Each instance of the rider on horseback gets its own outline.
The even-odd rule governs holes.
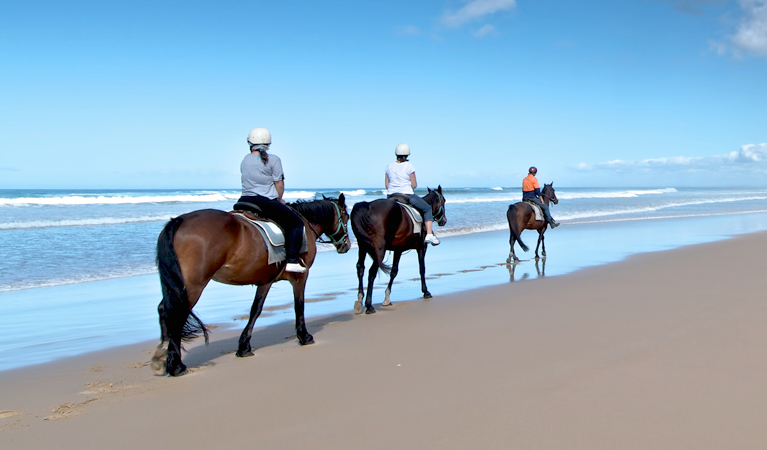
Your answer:
[[[433,233],[432,225],[434,220],[431,206],[419,196],[414,194],[414,190],[417,186],[415,171],[414,166],[407,160],[410,154],[410,150],[408,144],[398,144],[395,150],[396,161],[389,164],[386,169],[385,180],[385,185],[387,192],[387,198],[391,198],[395,194],[406,197],[410,205],[421,211],[423,218],[426,231],[424,242],[434,246],[439,245],[440,241]]]
[[[523,181],[522,187],[523,193],[523,201],[529,201],[539,206],[544,213],[546,220],[553,229],[560,224],[553,219],[550,213],[549,207],[542,202],[540,198],[541,192],[539,184],[536,178],[537,168],[535,167],[530,167],[528,176]]]
[[[269,131],[264,128],[254,128],[249,134],[247,140],[250,150],[241,163],[242,195],[238,201],[255,204],[261,209],[265,217],[274,220],[284,231],[286,256],[287,262],[285,272],[306,273],[306,268],[300,263],[299,254],[303,239],[303,220],[295,211],[287,206],[282,198],[284,191],[284,175],[280,158],[276,155],[267,153],[271,143],[271,137]]]

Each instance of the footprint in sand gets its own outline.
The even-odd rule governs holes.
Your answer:
[[[72,403],[67,403],[57,406],[50,411],[54,414],[53,415],[45,417],[44,420],[49,421],[57,420],[71,417],[77,415],[81,414],[83,412],[83,408],[86,404],[100,399],[94,398],[82,402]]]
[[[133,385],[128,385],[122,386],[118,384],[100,381],[94,382],[86,383],[86,385],[89,389],[85,391],[80,392],[81,395],[90,395],[106,393],[109,394],[114,393],[121,392],[125,390],[135,388],[139,386]]]
[[[16,416],[20,413],[20,411],[6,410],[2,411],[0,411],[0,419],[5,419]]]

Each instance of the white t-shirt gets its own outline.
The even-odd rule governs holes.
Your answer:
[[[401,163],[393,162],[388,165],[385,172],[389,180],[387,195],[398,193],[403,194],[413,194],[414,192],[411,185],[410,174],[415,173],[415,167],[408,161],[406,161]]]

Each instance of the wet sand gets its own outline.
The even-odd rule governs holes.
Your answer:
[[[317,344],[301,347],[294,338],[291,322],[258,328],[253,336],[254,358],[234,358],[238,331],[214,330],[209,347],[195,341],[183,357],[192,372],[181,378],[156,377],[147,365],[156,342],[127,346],[0,374],[0,448],[127,448],[168,446],[194,448],[363,448],[676,449],[767,448],[767,358],[767,314],[765,264],[767,233],[755,233],[717,242],[634,256],[627,260],[558,276],[440,295],[428,301],[399,302],[370,316],[341,313],[308,320]]]

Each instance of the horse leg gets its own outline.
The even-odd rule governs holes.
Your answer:
[[[379,266],[375,258],[369,270],[368,278],[368,282],[367,295],[365,302],[365,308],[366,306],[365,314],[372,314],[376,312],[372,305],[372,297],[374,281],[378,272]]]
[[[424,243],[423,247],[417,250],[418,254],[419,265],[419,269],[421,281],[423,296],[425,298],[432,298],[432,296],[428,290],[426,286],[425,277],[425,255],[427,247]]]
[[[539,259],[538,252],[539,245],[542,249],[542,257],[545,258],[546,256],[545,248],[544,235],[545,228],[543,228],[539,230],[539,235],[538,242],[536,246],[536,254],[535,256],[537,261]]]
[[[535,259],[538,260],[539,258],[538,250],[542,242],[543,233],[539,230],[539,235],[538,240],[536,245],[535,254]],[[544,255],[545,257],[545,253],[544,251]]]
[[[394,253],[392,267],[390,273],[390,280],[387,287],[385,291],[385,298],[381,306],[390,306],[391,304],[390,297],[392,285],[394,280],[398,273],[398,266],[402,253],[401,251],[395,251]]]
[[[295,327],[298,340],[301,345],[308,345],[314,343],[313,335],[309,334],[305,323],[304,312],[305,301],[304,297],[305,293],[305,287],[308,275],[308,271],[307,273],[296,275],[290,279],[290,281],[293,287],[294,299],[294,305],[296,320]]]
[[[236,357],[244,357],[253,356],[252,348],[250,343],[252,335],[252,330],[257,319],[260,315],[267,295],[271,287],[272,283],[268,283],[268,284],[257,286],[256,294],[252,305],[248,322],[240,336],[239,341],[238,349],[236,353]]]
[[[357,300],[354,305],[354,310],[355,314],[360,314],[362,311],[362,302],[364,298],[364,288],[363,284],[364,268],[364,264],[367,253],[364,249],[360,247],[358,261],[356,265],[359,283]]]
[[[519,260],[516,256],[514,252],[514,245],[516,240],[512,232],[509,240],[510,246],[510,252],[508,257],[506,261],[507,264],[509,264],[513,261],[515,263],[519,262]]]

